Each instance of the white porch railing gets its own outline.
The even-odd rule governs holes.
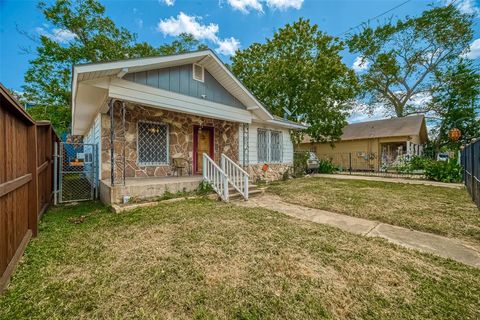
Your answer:
[[[228,182],[242,195],[245,200],[248,200],[249,191],[248,181],[249,177],[248,173],[232,160],[228,157],[222,153],[221,158],[221,168],[225,173],[228,179]]]
[[[204,152],[203,157],[203,180],[211,184],[212,188],[217,192],[224,201],[228,201],[228,178],[224,171],[206,154]]]

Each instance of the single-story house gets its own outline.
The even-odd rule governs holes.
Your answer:
[[[182,54],[77,65],[73,66],[72,93],[72,135],[83,135],[85,144],[97,145],[98,176],[101,201],[109,203],[120,202],[127,197],[141,197],[159,196],[167,190],[172,192],[196,188],[202,179],[208,180],[221,196],[228,198],[228,185],[248,197],[248,180],[267,179],[278,179],[293,164],[293,145],[289,130],[303,130],[305,126],[272,115],[232,73],[210,49]]]
[[[424,115],[411,116],[369,121],[349,124],[343,128],[343,132],[340,141],[333,144],[327,143],[317,143],[307,136],[304,137],[301,143],[296,146],[296,150],[301,151],[314,151],[320,159],[328,159],[341,168],[345,169],[373,171],[388,170],[388,167],[395,163],[402,156],[420,155],[423,151],[423,146],[428,140],[427,130]]]

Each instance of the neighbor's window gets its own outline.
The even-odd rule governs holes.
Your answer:
[[[281,132],[275,131],[271,131],[270,134],[270,149],[271,147],[270,156],[270,161],[273,162],[281,162],[282,159],[281,154],[282,156],[281,141]]]
[[[268,131],[263,129],[258,129],[257,137],[258,155],[258,162],[268,162]]]
[[[138,121],[138,136],[137,153],[139,165],[157,165],[168,164],[168,125],[162,123],[142,121]]]

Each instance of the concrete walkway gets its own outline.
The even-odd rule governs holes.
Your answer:
[[[247,201],[233,202],[239,206],[252,207],[261,207],[283,213],[293,217],[339,228],[345,231],[366,236],[383,238],[398,245],[452,259],[474,267],[480,268],[480,251],[466,244],[459,240],[404,228],[366,219],[358,218],[317,209],[309,208],[284,202],[277,196],[270,195],[265,195],[251,198]]]
[[[356,180],[379,181],[384,182],[399,183],[420,185],[424,185],[440,187],[452,188],[459,189],[464,188],[464,185],[460,183],[448,183],[440,182],[425,180],[421,180],[401,178],[395,178],[372,176],[355,175],[343,174],[314,174],[310,176],[317,177],[330,178],[337,179]]]

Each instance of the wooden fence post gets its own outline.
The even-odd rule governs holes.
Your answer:
[[[38,206],[38,191],[37,156],[37,126],[34,124],[28,127],[28,131],[27,133],[29,144],[35,147],[29,150],[27,157],[27,163],[28,171],[32,174],[32,178],[29,183],[28,190],[29,195],[28,206],[28,227],[32,232],[33,236],[36,236],[38,231],[38,222],[37,217],[39,209]]]

